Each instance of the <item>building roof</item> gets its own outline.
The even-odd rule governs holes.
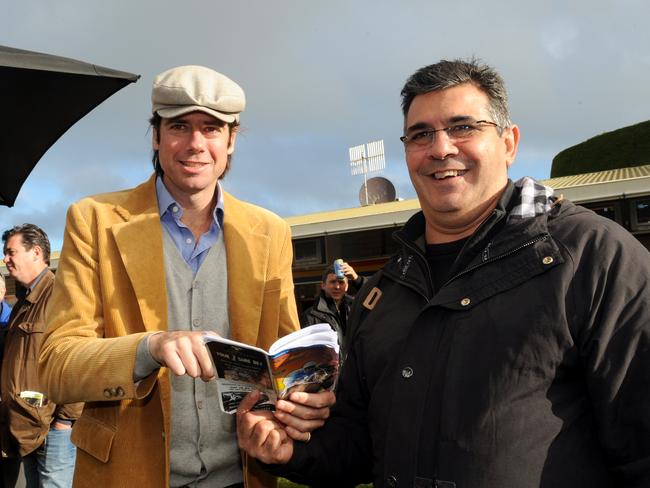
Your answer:
[[[411,216],[420,209],[418,199],[410,199],[359,207],[341,209],[285,218],[291,227],[293,237],[307,237],[316,235],[340,233],[352,230],[367,230],[375,228],[382,228],[390,225],[401,226]]]
[[[634,197],[650,194],[650,164],[646,165],[630,167],[554,178],[541,181],[546,185],[554,189],[557,196],[561,194],[576,203],[584,203]]]
[[[628,181],[633,179],[650,177],[650,164],[645,165],[629,167],[603,171],[559,177],[543,180],[544,184],[548,185],[555,189],[559,188],[580,186],[599,183],[603,183],[624,180]]]

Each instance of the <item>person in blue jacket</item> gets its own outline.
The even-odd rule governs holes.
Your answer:
[[[11,314],[12,307],[4,299],[6,291],[6,286],[4,277],[0,273],[0,328],[4,329],[7,325]]]

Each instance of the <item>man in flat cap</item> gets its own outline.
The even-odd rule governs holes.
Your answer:
[[[40,358],[40,374],[51,398],[57,402],[86,401],[85,411],[75,425],[72,438],[78,448],[75,486],[164,486],[235,487],[274,486],[275,480],[257,469],[256,462],[240,455],[235,434],[235,418],[220,411],[211,361],[202,339],[206,330],[266,349],[279,337],[298,328],[291,271],[292,251],[289,226],[273,213],[238,200],[223,191],[219,181],[229,168],[245,98],[243,90],[228,77],[202,66],[184,66],[166,71],[155,78],[152,93],[153,160],[155,172],[148,181],[133,189],[86,198],[70,207],[50,312],[49,327]],[[276,414],[296,440],[308,441],[310,431],[322,424],[332,393],[292,395],[291,402],[278,402]]]

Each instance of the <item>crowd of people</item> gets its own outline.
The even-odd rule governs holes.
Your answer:
[[[21,285],[13,308],[0,299],[1,384],[0,421],[2,487],[15,487],[21,463],[27,487],[272,487],[279,476],[315,486],[347,486],[370,481],[377,487],[497,488],[650,487],[650,261],[648,251],[617,224],[553,195],[553,191],[528,177],[512,182],[507,175],[516,155],[521,132],[510,118],[505,84],[495,69],[476,60],[441,61],[416,71],[401,89],[405,163],[422,208],[395,235],[400,251],[373,277],[361,277],[348,262],[325,270],[315,303],[299,316],[293,292],[291,237],[286,221],[225,191],[220,183],[230,168],[246,98],[242,87],[226,76],[203,66],[181,66],[161,73],[153,81],[151,127],[154,172],[136,188],[84,198],[69,208],[56,278],[49,269],[48,235],[32,223],[14,227],[3,234],[6,271]],[[282,335],[318,323],[327,323],[337,332],[344,361],[336,392],[294,392],[271,411],[251,410],[260,393],[250,393],[233,417],[220,411],[212,362],[202,339],[206,331],[265,349]]]

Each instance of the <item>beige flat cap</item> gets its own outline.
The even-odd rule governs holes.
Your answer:
[[[245,94],[239,85],[224,75],[206,67],[189,65],[173,68],[160,74],[154,79],[152,91],[152,112],[157,114],[164,118],[172,118],[195,111],[201,111],[227,123],[239,121],[239,114],[245,109]]]

